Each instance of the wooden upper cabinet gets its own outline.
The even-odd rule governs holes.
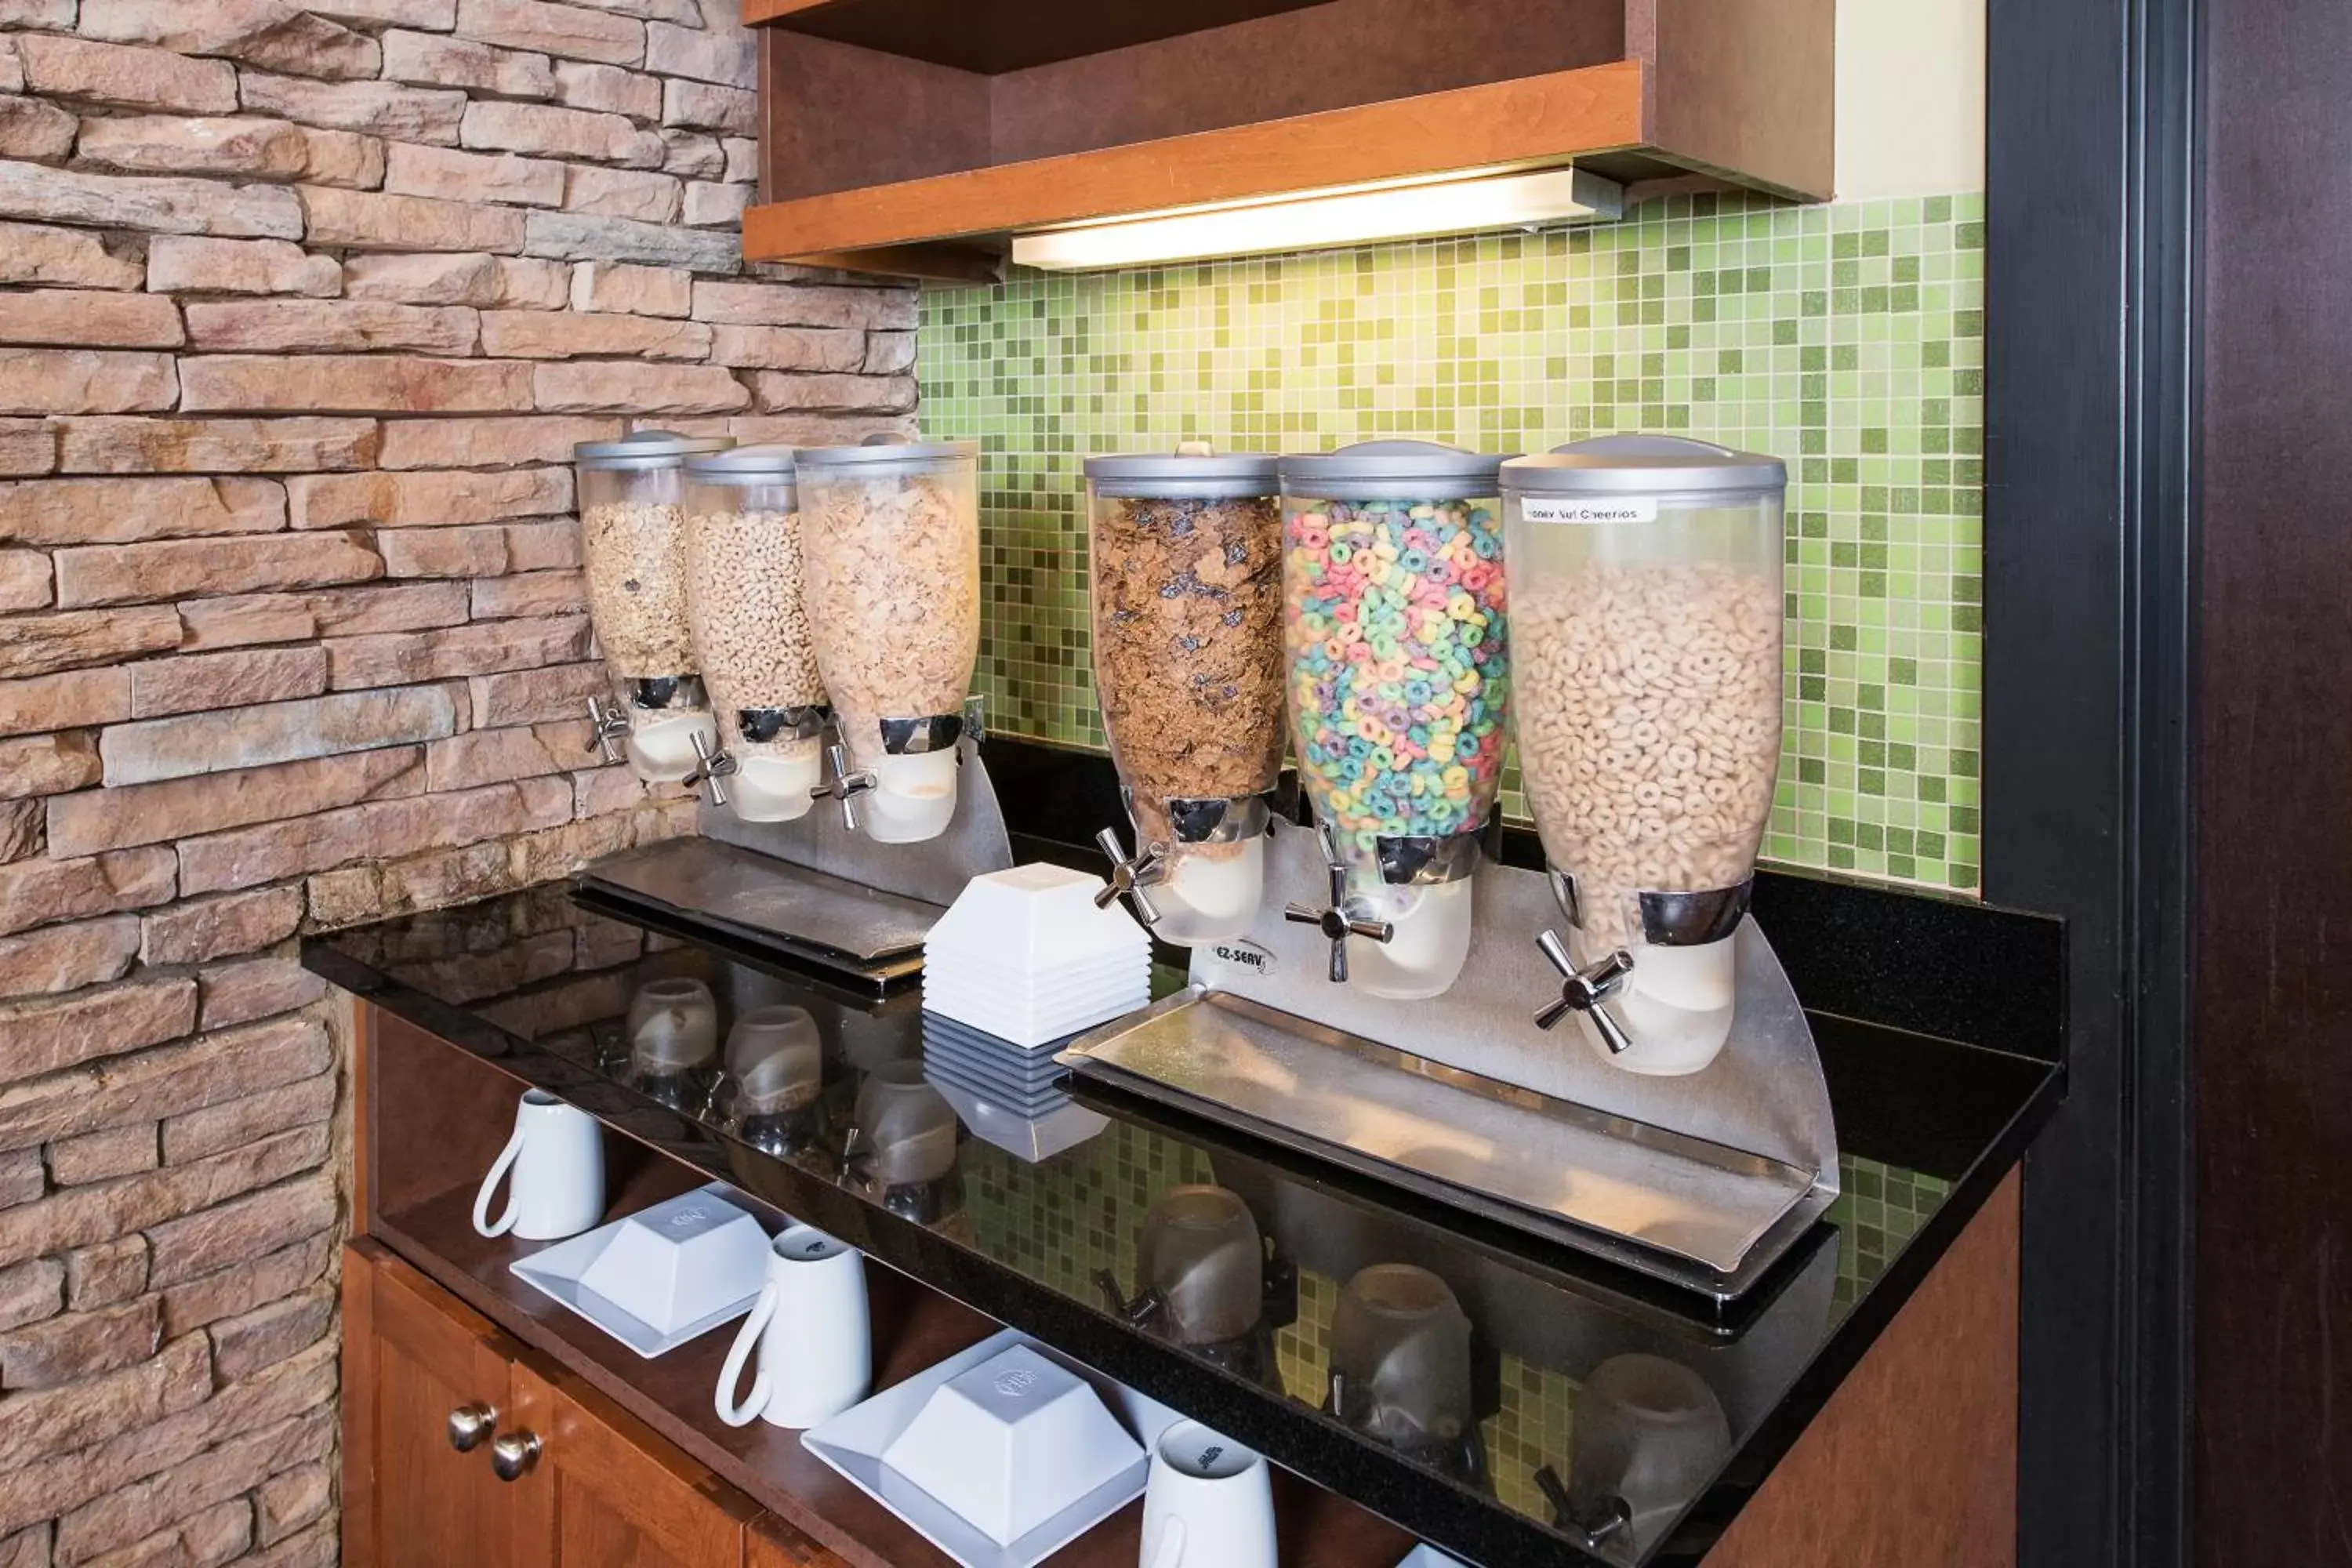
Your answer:
[[[1624,184],[1694,174],[1786,196],[1827,197],[1834,183],[1834,0],[742,0],[746,19],[761,26],[762,202],[746,216],[745,254],[963,279],[992,273],[1011,232],[1197,205],[1245,202],[1339,186],[1573,163]]]

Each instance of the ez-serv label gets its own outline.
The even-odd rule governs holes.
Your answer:
[[[1654,497],[1565,498],[1529,496],[1521,500],[1521,516],[1528,522],[1596,525],[1652,522],[1657,519],[1659,504]]]

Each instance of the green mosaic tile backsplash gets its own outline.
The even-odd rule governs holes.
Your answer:
[[[1615,430],[1683,431],[1789,460],[1788,691],[1784,769],[1765,852],[1775,860],[1973,891],[1979,885],[1983,198],[1962,195],[1802,207],[1738,196],[1682,196],[1645,203],[1618,224],[1099,275],[1025,274],[999,287],[925,293],[919,357],[925,434],[981,441],[988,597],[979,683],[997,728],[1034,738],[1100,747],[1087,646],[1083,458],[1208,438],[1225,449],[1310,450],[1402,434],[1513,453]]]

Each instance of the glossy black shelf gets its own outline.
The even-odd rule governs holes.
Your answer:
[[[1034,1164],[967,1133],[948,1183],[920,1192],[878,1191],[845,1167],[836,1136],[864,1071],[922,1053],[919,995],[860,996],[752,951],[634,925],[551,888],[308,941],[304,963],[329,980],[518,1078],[566,1098],[624,1134],[840,1237],[891,1268],[1058,1346],[1474,1563],[1580,1565],[1696,1563],[2021,1156],[2059,1098],[2062,1069],[2035,1057],[1820,1016],[1814,1021],[1840,1127],[1847,1194],[1775,1275],[1724,1318],[1709,1303],[1223,1130],[1110,1097],[1086,1099],[1108,1124],[1087,1142]],[[1642,1535],[1591,1552],[1554,1523],[1535,1472],[1570,1463],[1558,1440],[1585,1374],[1609,1355],[1663,1354],[1697,1371],[1723,1404],[1734,1439],[1711,1486]],[[831,1124],[786,1153],[765,1152],[699,1112],[700,1099],[648,1092],[628,1081],[618,1038],[626,995],[644,980],[684,972],[709,981],[723,1012],[782,1000],[808,1006],[826,1038]],[[1397,1260],[1433,1269],[1455,1291],[1475,1329],[1475,1452],[1409,1458],[1326,1413],[1327,1323],[1341,1286],[1358,1268]],[[1131,1293],[1135,1238],[1151,1200],[1172,1184],[1206,1179],[1241,1194],[1269,1238],[1288,1294],[1262,1348],[1191,1347],[1113,1309],[1097,1277],[1105,1270]]]

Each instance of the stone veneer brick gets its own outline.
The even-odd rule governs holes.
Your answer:
[[[332,1261],[342,1222],[333,1119],[345,1073],[341,1014],[293,951],[304,931],[559,879],[583,860],[691,829],[692,804],[583,754],[578,715],[605,683],[584,618],[570,448],[648,421],[813,445],[910,428],[912,290],[789,270],[747,275],[733,231],[755,177],[752,45],[719,0],[0,0],[0,1563],[328,1563],[334,1559]]]

